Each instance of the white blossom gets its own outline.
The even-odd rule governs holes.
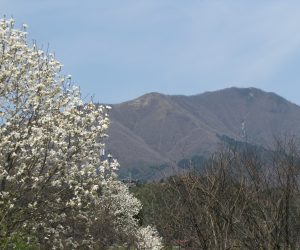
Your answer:
[[[149,226],[142,228],[139,229],[138,234],[139,241],[138,242],[138,249],[149,250],[158,250],[162,249],[163,245],[162,247],[161,239],[158,235],[157,231],[153,228]]]
[[[66,77],[60,76],[61,64],[55,59],[54,54],[48,54],[38,49],[35,44],[31,47],[27,44],[25,30],[27,26],[23,25],[24,30],[14,29],[14,19],[1,19],[0,24],[0,209],[0,245],[2,236],[6,234],[6,242],[17,233],[22,232],[27,239],[34,232],[38,232],[38,243],[43,245],[43,248],[61,249],[66,248],[78,249],[93,248],[102,243],[101,235],[96,235],[99,231],[98,227],[104,227],[103,221],[105,217],[108,225],[105,230],[112,231],[116,238],[118,234],[127,235],[128,239],[136,238],[136,244],[143,249],[161,249],[161,240],[154,229],[147,227],[141,230],[135,218],[141,208],[141,203],[130,194],[127,187],[117,179],[118,164],[111,156],[102,161],[99,154],[105,147],[103,142],[109,123],[107,112],[109,107],[89,103],[85,104],[81,99],[79,89],[70,84],[71,74]]]

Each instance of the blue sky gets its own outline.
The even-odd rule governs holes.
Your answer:
[[[233,86],[246,87],[255,87],[274,92],[300,105],[300,1],[279,0],[187,0],[88,0],[84,1],[74,0],[0,0],[0,15],[13,16],[19,25],[26,22],[29,26],[30,39],[35,39],[39,46],[54,52],[59,61],[64,65],[63,73],[72,75],[74,82],[78,85],[85,96],[93,96],[93,100],[108,103],[117,103],[137,97],[148,92],[159,92],[167,94],[180,94],[191,95]]]

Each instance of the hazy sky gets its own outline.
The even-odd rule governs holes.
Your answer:
[[[183,94],[190,95],[232,86],[249,87],[257,87],[267,91],[275,92],[300,105],[300,1],[255,0],[128,0],[0,0],[0,15],[13,16],[20,27],[23,22],[29,25],[30,39],[35,39],[39,46],[55,53],[57,58],[64,66],[64,74],[72,74],[74,82],[80,86],[84,95],[93,96],[95,101],[114,103],[131,99],[148,92],[161,92],[167,94]]]

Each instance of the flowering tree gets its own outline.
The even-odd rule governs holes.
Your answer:
[[[43,52],[34,45],[30,47],[26,40],[26,27],[20,30],[14,28],[14,20],[2,19],[0,23],[0,240],[1,248],[11,248],[17,239],[48,248],[58,249],[91,248],[103,248],[113,245],[134,245],[139,249],[161,249],[161,241],[154,229],[150,227],[140,228],[135,218],[141,207],[140,202],[129,193],[128,188],[116,179],[117,162],[109,156],[105,161],[100,159],[99,152],[104,149],[103,139],[109,124],[107,113],[108,107],[96,105],[92,103],[84,104],[80,97],[80,91],[71,84],[70,78],[59,75],[62,65],[54,59],[54,55]]]

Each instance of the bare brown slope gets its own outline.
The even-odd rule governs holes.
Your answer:
[[[252,88],[230,88],[224,90],[192,96],[169,96],[156,93],[151,93],[131,101],[112,106],[111,116],[112,124],[109,132],[110,138],[108,144],[108,148],[118,159],[123,167],[156,165],[173,162],[195,155],[207,155],[211,153],[217,148],[219,141],[217,134],[226,136],[241,141],[247,141],[253,144],[263,145],[267,147],[271,145],[275,135],[293,134],[300,135],[300,107],[291,103],[277,95]]]
[[[165,158],[156,151],[149,147],[142,138],[136,135],[129,129],[114,119],[111,123],[110,128],[111,133],[110,134],[109,141],[114,143],[112,144],[114,145],[108,144],[112,146],[108,148],[108,152],[112,154],[124,164],[127,163],[132,167],[136,167],[152,165],[157,165],[168,160]],[[115,146],[119,146],[116,149]]]

